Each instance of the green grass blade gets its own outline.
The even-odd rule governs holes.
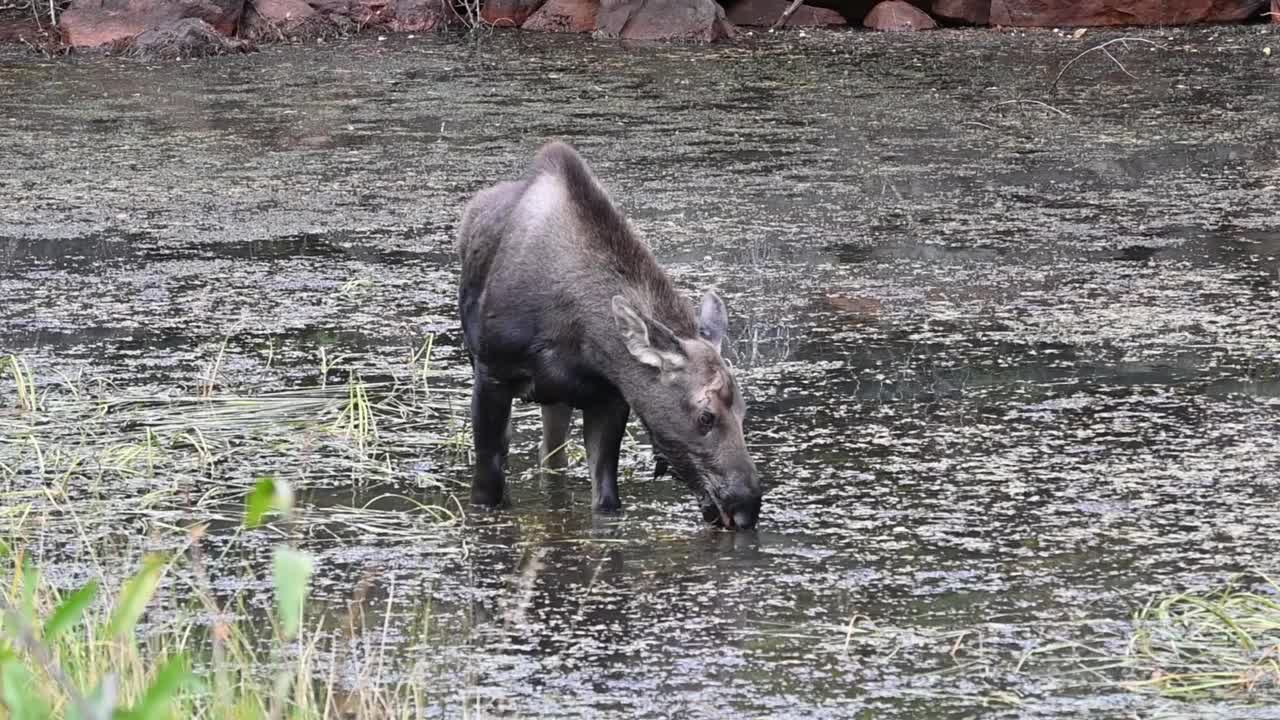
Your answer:
[[[22,581],[19,610],[22,618],[26,623],[34,625],[37,617],[36,610],[36,598],[39,582],[39,573],[31,563],[29,558],[24,555],[22,560],[21,577]]]
[[[177,693],[193,679],[188,659],[183,653],[169,659],[156,674],[151,684],[136,705],[128,711],[120,714],[121,720],[164,720],[170,716],[169,710]]]
[[[113,673],[107,673],[92,692],[84,698],[83,706],[79,709],[73,707],[68,709],[68,720],[111,720],[116,711],[118,691],[118,677]]]
[[[307,584],[314,568],[313,560],[309,555],[293,549],[281,547],[276,549],[273,560],[275,589],[277,598],[278,612],[284,637],[289,640],[296,636],[301,624],[303,606],[307,592]]]
[[[288,484],[277,480],[270,476],[260,478],[246,499],[244,524],[248,528],[258,527],[268,513],[273,512],[288,513],[292,508],[292,492]]]
[[[143,568],[128,581],[120,595],[108,626],[108,634],[112,637],[118,638],[131,632],[142,615],[155,592],[167,563],[164,557],[152,554],[143,560]]]
[[[53,642],[59,634],[78,622],[87,608],[91,605],[97,595],[99,585],[96,580],[92,580],[63,601],[46,622],[43,628],[43,639],[47,642]]]
[[[16,658],[9,658],[0,665],[0,702],[7,711],[7,720],[45,720],[51,716],[50,710],[45,700],[37,695],[35,689],[37,685],[29,670]]]

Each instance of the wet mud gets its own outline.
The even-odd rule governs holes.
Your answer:
[[[1277,717],[1273,708],[1170,701],[1126,689],[1127,671],[1076,672],[1033,650],[1073,645],[1123,653],[1133,612],[1157,594],[1211,586],[1249,568],[1275,572],[1280,525],[1280,169],[1274,119],[1280,115],[1280,64],[1260,52],[1277,37],[1266,27],[1145,31],[1111,63],[1098,52],[1074,64],[1050,93],[1057,72],[1080,51],[1115,35],[946,31],[906,38],[806,31],[714,48],[620,47],[587,39],[496,34],[482,41],[362,37],[317,48],[271,47],[251,56],[155,66],[121,59],[36,60],[6,48],[0,64],[0,348],[27,360],[50,404],[107,401],[116,415],[82,412],[91,434],[46,422],[33,431],[71,454],[163,441],[149,474],[145,452],[92,476],[82,468],[61,476],[62,505],[39,492],[52,482],[17,434],[0,449],[23,532],[73,583],[102,566],[126,566],[147,548],[179,546],[183,524],[210,521],[217,588],[269,605],[266,582],[240,572],[274,535],[235,531],[237,493],[263,472],[297,484],[307,528],[304,546],[319,556],[313,616],[339,630],[355,606],[375,632],[358,636],[336,660],[355,682],[418,682],[438,700],[439,713],[572,717]],[[621,518],[593,517],[582,459],[561,480],[536,477],[537,414],[519,413],[510,511],[462,514],[451,496],[465,497],[467,364],[459,349],[451,241],[462,204],[477,189],[519,172],[542,142],[554,136],[578,145],[684,290],[717,286],[731,312],[729,352],[751,408],[746,433],[769,487],[759,532],[739,535],[700,527],[695,499],[668,479],[654,481],[642,432],[624,448]],[[333,444],[305,421],[335,415],[356,375],[378,392],[413,387],[379,412],[377,439]],[[177,438],[190,425],[218,448],[203,466]],[[372,680],[354,668],[385,644],[391,657]],[[89,524],[67,541],[73,510]],[[413,359],[430,337],[429,372]],[[451,509],[449,518],[422,512],[417,502]]]

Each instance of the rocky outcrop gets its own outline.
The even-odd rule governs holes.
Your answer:
[[[244,0],[74,0],[70,7],[61,14],[59,24],[65,42],[71,46],[92,47],[131,38],[147,30],[174,23],[188,18],[201,20],[223,35],[230,36],[236,32],[245,4]]]
[[[914,6],[902,0],[886,0],[877,4],[863,20],[863,26],[874,30],[898,32],[903,31],[912,31],[933,29],[937,27],[936,22],[926,13]]]
[[[330,34],[347,29],[374,27],[406,32],[426,32],[456,19],[448,0],[72,0],[72,5],[61,15],[60,26],[64,42],[73,47],[109,46],[119,50],[129,47],[144,31],[161,30],[183,35],[195,42],[196,26],[175,24],[186,19],[200,19],[225,37],[267,40]]]
[[[771,27],[790,4],[788,0],[738,0],[725,3],[727,20],[735,26],[758,26]],[[821,26],[839,26],[848,24],[845,18],[839,13],[832,9],[802,5],[788,20],[786,27]]]
[[[1269,0],[935,0],[932,12],[939,17],[966,23],[1007,26],[1040,27],[1111,26],[1120,25],[1151,26],[1202,23],[1238,22],[1260,15]]]
[[[227,38],[266,40],[321,35],[365,28],[379,28],[405,32],[426,32],[461,20],[450,0],[71,0],[58,25],[63,43],[78,47],[106,46],[121,51],[142,40],[154,47],[172,47],[173,54],[222,52],[208,41],[207,28]],[[1058,27],[1121,25],[1152,26],[1231,22],[1257,18],[1270,8],[1275,22],[1280,22],[1280,0],[886,0],[873,5],[874,0],[815,0],[800,7],[789,19],[788,26],[841,25],[862,17],[864,26],[879,30],[916,30],[936,27],[932,16],[951,22],[981,25]],[[599,32],[601,36],[629,40],[678,40],[708,42],[733,37],[735,25],[770,26],[780,17],[790,0],[719,0],[674,0],[481,0],[481,20],[493,26],[556,32]],[[150,30],[164,33],[140,36]]]
[[[597,28],[604,36],[628,40],[680,40],[710,42],[733,37],[734,31],[721,6],[713,0],[602,0],[597,19]]]
[[[596,30],[599,5],[598,0],[548,0],[522,24],[522,29],[533,31],[579,33],[592,32]]]

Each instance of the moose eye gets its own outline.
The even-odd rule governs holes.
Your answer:
[[[700,429],[704,432],[708,432],[715,426],[716,417],[714,414],[708,411],[702,411],[698,418],[698,424]]]

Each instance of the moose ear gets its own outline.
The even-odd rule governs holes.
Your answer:
[[[700,305],[698,316],[698,329],[699,335],[713,345],[718,353],[721,349],[721,343],[727,331],[728,325],[727,311],[723,302],[714,292],[708,290],[703,296]]]
[[[612,298],[612,309],[615,322],[629,352],[641,363],[660,370],[672,370],[684,366],[684,356],[678,340],[670,330],[653,319],[642,316],[623,296],[617,295]]]

